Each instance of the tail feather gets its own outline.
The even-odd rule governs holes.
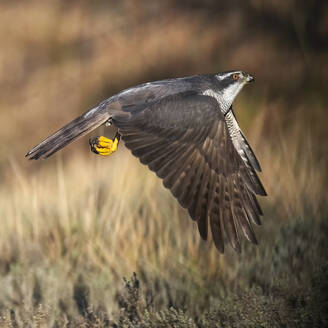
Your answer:
[[[32,159],[36,160],[43,156],[43,158],[47,158],[70,143],[74,140],[90,132],[98,127],[109,119],[110,115],[108,111],[105,107],[100,107],[100,106],[92,109],[85,113],[51,135],[39,144],[32,148],[25,156],[32,160]]]

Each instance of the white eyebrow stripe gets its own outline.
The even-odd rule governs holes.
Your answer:
[[[217,78],[217,79],[222,81],[224,79],[228,76],[232,74],[232,72],[230,72],[223,74],[218,74],[214,76]]]

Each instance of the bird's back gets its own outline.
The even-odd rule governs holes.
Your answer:
[[[186,77],[181,78],[169,79],[158,81],[141,84],[124,90],[119,93],[110,99],[116,101],[118,100],[122,106],[134,106],[140,104],[145,104],[159,100],[162,98],[175,94],[177,94],[188,91],[199,93],[213,86],[213,79],[211,75],[196,75],[192,76]]]

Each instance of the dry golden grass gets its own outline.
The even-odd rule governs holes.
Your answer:
[[[300,284],[307,287],[314,268],[324,263],[326,246],[321,229],[327,215],[326,122],[327,105],[322,91],[327,77],[326,53],[301,52],[297,42],[291,46],[279,34],[269,33],[270,29],[254,29],[245,21],[243,6],[209,17],[210,11],[175,8],[175,2],[164,2],[123,0],[119,5],[106,1],[67,2],[62,0],[5,1],[0,4],[0,178],[0,327],[66,326],[74,321],[77,326],[91,326],[83,318],[77,294],[88,294],[88,306],[97,313],[117,316],[117,293],[122,287],[121,279],[136,271],[145,289],[144,296],[152,289],[156,309],[165,309],[169,306],[186,309],[188,313],[198,316],[215,306],[230,293],[255,285],[271,296],[273,288],[264,288],[280,275],[292,276],[287,285]],[[228,247],[224,256],[218,254],[211,242],[202,242],[194,224],[156,177],[144,167],[121,145],[120,150],[109,158],[100,158],[89,152],[85,138],[45,161],[29,162],[22,157],[30,147],[80,113],[121,89],[148,80],[240,68],[255,74],[259,82],[246,89],[238,99],[235,107],[242,126],[264,169],[261,175],[269,197],[260,200],[265,213],[262,226],[255,229],[261,245],[257,247],[244,242],[242,255],[237,255]],[[254,10],[271,10],[286,18],[290,11],[290,5],[253,2],[249,4]],[[314,84],[304,86],[304,75]]]
[[[87,150],[68,155],[75,145],[70,145],[63,159],[60,153],[48,160],[38,163],[38,171],[26,172],[21,166],[21,161],[11,160],[5,181],[6,188],[1,188],[0,200],[2,216],[6,218],[2,223],[0,232],[1,258],[12,257],[8,252],[11,236],[15,240],[19,258],[27,260],[31,251],[31,258],[35,257],[34,251],[52,261],[56,261],[62,256],[77,256],[74,251],[72,255],[68,250],[79,249],[77,261],[86,261],[94,266],[109,266],[119,277],[135,269],[143,259],[147,259],[154,268],[160,272],[167,266],[167,261],[188,264],[198,261],[199,250],[209,250],[206,260],[208,273],[215,272],[223,260],[216,252],[214,248],[200,241],[197,230],[185,211],[181,208],[155,175],[142,165],[121,145],[118,152],[108,158],[99,158]],[[313,152],[315,148],[311,136],[302,130],[300,123],[285,133],[277,128],[274,143],[262,138],[264,117],[262,113],[253,123],[254,127],[250,137],[264,170],[261,176],[269,196],[260,200],[264,207],[277,208],[280,217],[298,216],[303,218],[309,208],[315,216],[320,210],[320,206],[327,200],[323,185],[325,170],[325,161],[319,161]],[[36,162],[28,162],[29,169],[33,168]],[[28,244],[32,245],[33,250],[29,249]]]
[[[246,252],[239,256],[228,248],[225,256],[220,256],[211,243],[202,243],[194,224],[156,177],[143,166],[121,145],[120,150],[109,158],[100,158],[89,152],[76,152],[64,158],[59,154],[40,164],[39,169],[28,174],[15,159],[10,162],[5,184],[0,193],[0,205],[2,221],[0,232],[1,273],[11,273],[0,288],[6,291],[0,301],[9,308],[21,305],[22,300],[31,307],[35,296],[35,283],[40,284],[43,296],[39,301],[45,306],[58,311],[58,304],[72,297],[75,282],[82,273],[91,289],[90,294],[92,306],[103,306],[109,314],[116,308],[114,300],[122,276],[127,276],[136,271],[142,274],[142,279],[150,286],[156,285],[156,281],[166,281],[178,299],[179,292],[194,288],[193,293],[205,293],[207,282],[220,281],[232,286],[240,273],[240,268],[250,259],[260,259],[264,249],[271,254],[270,248],[279,235],[279,227],[291,220],[305,218],[310,214],[314,220],[320,220],[323,214],[322,206],[328,200],[322,184],[325,170],[324,162],[318,162],[311,152],[314,146],[296,125],[287,135],[277,129],[277,135],[274,143],[262,138],[264,117],[260,114],[254,123],[254,134],[250,133],[250,139],[254,145],[264,170],[263,178],[269,197],[261,200],[265,213],[262,227],[256,230],[261,244],[257,247],[245,243]],[[69,302],[68,314],[77,312],[74,303]],[[11,283],[19,281],[21,285],[8,287]],[[185,286],[181,282],[186,279]],[[30,162],[29,167],[36,163]]]

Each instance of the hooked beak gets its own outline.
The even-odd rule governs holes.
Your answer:
[[[247,74],[246,78],[246,82],[251,82],[255,81],[254,77],[249,74]]]

